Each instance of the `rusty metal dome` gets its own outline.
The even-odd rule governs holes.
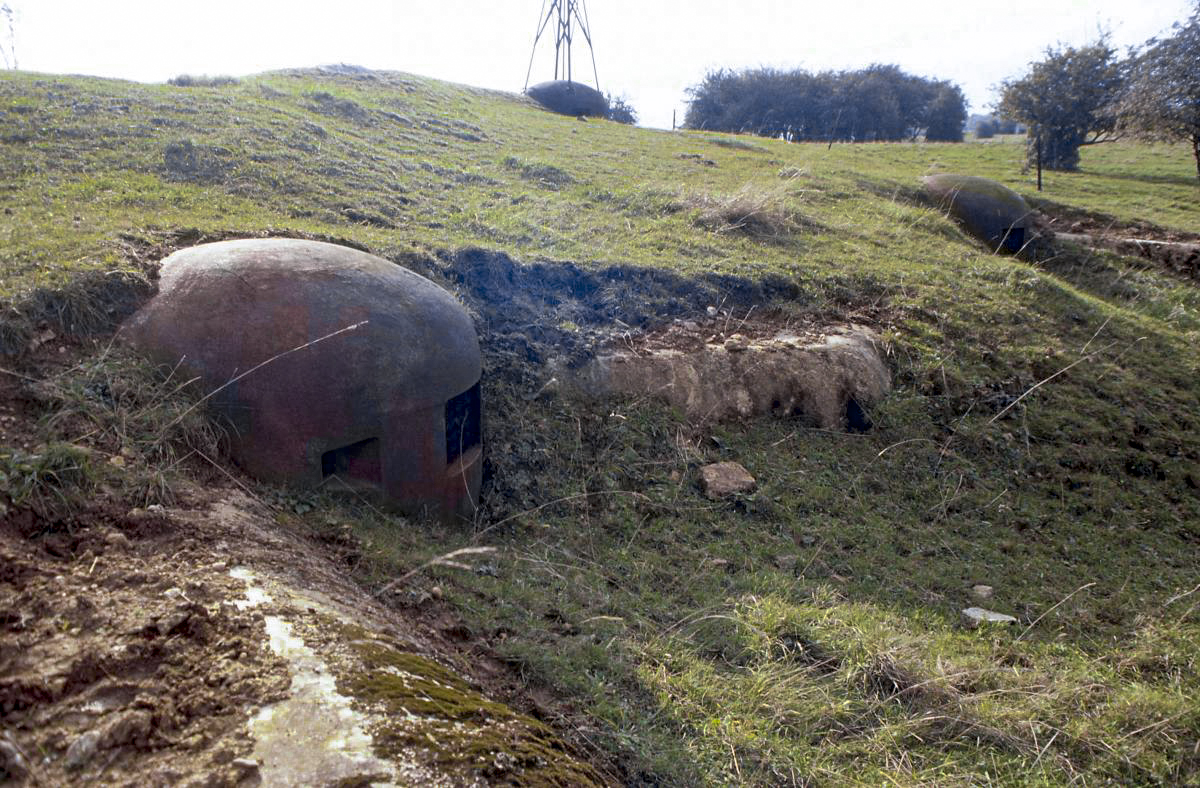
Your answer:
[[[578,82],[563,80],[556,80],[537,84],[527,89],[527,94],[541,105],[556,113],[575,116],[607,117],[609,109],[608,100],[598,90]]]
[[[210,404],[231,426],[231,456],[245,471],[263,480],[304,485],[348,486],[375,491],[404,512],[429,512],[447,518],[473,514],[481,482],[480,353],[476,332],[468,314],[450,294],[425,278],[381,258],[343,246],[302,240],[258,239],[207,244],[178,251],[162,261],[159,293],[124,325],[121,333],[151,358],[194,375],[211,395]]]

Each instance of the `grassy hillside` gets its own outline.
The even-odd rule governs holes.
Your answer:
[[[476,637],[552,698],[550,716],[627,782],[649,784],[1182,782],[1200,780],[1200,559],[1200,277],[1169,272],[1145,260],[1063,245],[1028,261],[992,255],[916,196],[918,176],[943,171],[988,175],[1033,198],[1019,139],[952,145],[799,145],[728,135],[659,132],[549,115],[521,98],[402,74],[303,72],[268,74],[220,86],[171,87],[30,74],[0,73],[0,289],[4,348],[15,353],[47,332],[104,331],[151,291],[154,263],[169,249],[207,239],[276,233],[342,240],[412,267],[455,289],[478,317],[485,349],[489,479],[478,522],[453,529],[389,518],[353,501],[264,489],[286,525],[319,530],[349,520],[368,551],[359,578],[370,585],[462,546],[497,546],[499,558],[476,573],[434,568],[394,603],[419,609],[434,584]],[[851,319],[882,333],[897,386],[865,434],[824,432],[787,418],[694,427],[652,401],[588,404],[542,393],[550,359],[677,318],[698,319],[713,305],[720,321],[815,325]],[[1111,145],[1085,149],[1081,172],[1049,175],[1039,205],[1058,227],[1080,222],[1158,238],[1200,234],[1190,151],[1175,146]],[[11,504],[20,504],[16,480],[52,453],[38,444],[78,440],[89,431],[49,413],[30,449],[0,448]],[[720,459],[741,461],[760,481],[757,492],[725,504],[707,501],[694,484],[697,466]],[[1019,617],[1012,629],[964,631],[958,611],[974,603]],[[68,380],[82,391],[110,364],[106,355]],[[991,600],[971,597],[977,584],[994,587]]]

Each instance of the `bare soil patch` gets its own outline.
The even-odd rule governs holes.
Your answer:
[[[532,699],[511,709],[487,696],[511,697],[518,685],[510,670],[446,608],[431,604],[394,608],[372,599],[353,580],[349,566],[361,557],[352,539],[334,548],[277,526],[275,513],[239,491],[213,486],[179,491],[180,507],[125,510],[113,501],[52,521],[29,510],[11,511],[0,521],[0,717],[8,746],[0,751],[0,775],[44,786],[99,782],[116,785],[255,785],[262,779],[255,759],[262,760],[251,722],[262,709],[285,699],[294,688],[295,668],[273,652],[266,617],[287,616],[307,645],[333,660],[354,687],[346,653],[362,643],[391,660],[408,660],[438,674],[485,711],[443,724],[515,731],[535,725],[539,751],[559,761],[509,762],[496,738],[496,778],[514,779],[535,766],[603,781],[586,763],[574,759],[555,734],[521,714],[520,707],[534,708]],[[412,756],[390,753],[408,776],[425,775],[431,784],[470,784],[477,763],[460,755],[447,766],[445,751],[418,751]],[[242,607],[247,585],[229,573],[235,567],[253,567],[272,578],[272,588],[307,589],[263,607]],[[352,630],[336,622],[352,618],[359,624]],[[422,719],[438,720],[437,710],[427,709]]]
[[[243,726],[248,708],[277,700],[288,686],[287,673],[266,646],[260,616],[226,604],[236,589],[224,571],[228,560],[193,534],[180,538],[162,513],[103,505],[57,521],[46,521],[29,511],[11,512],[0,523],[0,622],[0,675],[0,709],[4,727],[25,764],[6,764],[10,778],[24,775],[47,786],[94,780],[116,785],[239,784],[246,775],[232,761],[251,752],[252,743]]]

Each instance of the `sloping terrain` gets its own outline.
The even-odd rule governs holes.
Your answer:
[[[128,514],[155,504],[186,512],[197,480],[219,499],[239,487],[282,533],[340,564],[345,577],[423,635],[425,652],[557,732],[581,774],[628,784],[1186,783],[1200,776],[1200,560],[1200,292],[1187,265],[1069,242],[1043,244],[1028,260],[992,255],[918,197],[918,176],[942,170],[992,176],[1030,197],[1019,140],[953,145],[801,145],[726,135],[658,132],[549,115],[522,98],[399,74],[335,67],[178,88],[34,74],[0,74],[0,345],[5,353],[0,435],[6,565],[31,567],[0,575],[0,704],[5,758],[62,770],[70,740],[47,741],[8,681],[24,626],[85,637],[87,609],[32,591],[52,560],[75,567],[58,573],[86,600],[88,574],[120,571],[100,559],[114,529],[139,546]],[[334,240],[384,256],[450,287],[475,316],[485,355],[486,490],[474,522],[449,527],[391,517],[352,497],[258,486],[220,458],[220,433],[168,378],[135,362],[110,339],[117,323],[153,292],[156,263],[173,248],[222,238],[273,235]],[[651,398],[579,400],[554,375],[581,366],[599,351],[680,330],[722,344],[744,330],[814,332],[851,321],[879,332],[895,387],[855,431],[817,429],[800,414],[718,423],[692,420]],[[1048,177],[1041,224],[1074,233],[1133,227],[1140,239],[1190,241],[1200,232],[1188,151],[1164,145],[1087,148],[1081,172]],[[724,459],[740,462],[758,479],[754,492],[714,502],[697,487],[699,466]],[[506,756],[471,766],[461,780],[528,782],[556,779]],[[254,778],[226,764],[251,754],[237,706],[219,731],[243,749],[211,768],[230,782]],[[1015,616],[1015,626],[966,629],[960,610],[974,605]],[[105,751],[122,770],[144,757],[136,729]],[[494,549],[424,566],[459,549]]]

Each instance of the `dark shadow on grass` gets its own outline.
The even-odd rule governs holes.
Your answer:
[[[1171,185],[1192,186],[1200,189],[1200,179],[1188,176],[1174,176],[1128,173],[1106,173],[1090,171],[1086,173],[1089,177],[1118,180],[1133,181],[1157,185]]]

